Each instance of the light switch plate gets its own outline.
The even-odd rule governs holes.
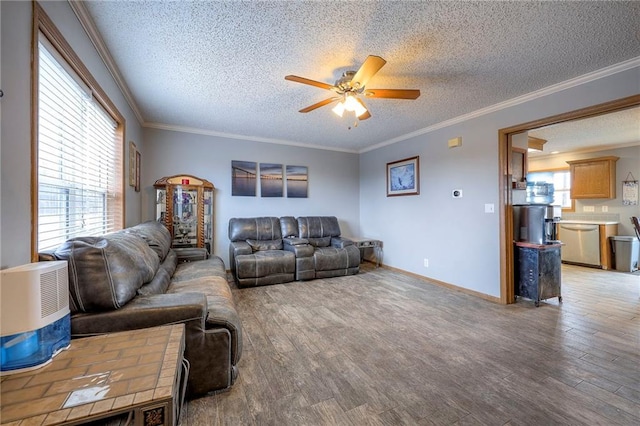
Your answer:
[[[494,213],[494,204],[492,203],[488,203],[490,204],[485,204],[485,213]]]
[[[595,212],[595,206],[583,206],[583,212]]]

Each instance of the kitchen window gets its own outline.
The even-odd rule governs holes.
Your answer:
[[[34,143],[34,186],[37,190],[33,212],[35,259],[38,252],[54,248],[70,238],[78,236],[95,236],[123,228],[123,119],[39,6],[34,4],[37,27],[34,57],[34,119],[37,130]]]
[[[574,211],[574,201],[570,197],[570,187],[571,183],[570,170],[566,169],[540,170],[533,172],[529,172],[527,175],[527,182],[539,182],[552,183],[554,186],[554,199],[552,204],[562,206],[562,210],[568,212]]]

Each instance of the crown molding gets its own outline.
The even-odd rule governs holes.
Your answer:
[[[521,104],[530,101],[556,93],[590,82],[640,66],[640,57],[636,57],[626,61],[598,70],[583,75],[560,83],[555,84],[533,92],[487,107],[436,124],[389,140],[358,151],[364,153],[397,143],[418,136],[425,134],[472,119]]]
[[[144,122],[142,114],[135,101],[130,91],[105,43],[87,9],[84,2],[75,0],[68,0],[68,2],[98,53],[102,60],[124,97],[141,126]]]
[[[351,149],[347,149],[315,145],[280,139],[268,138],[235,134],[221,132],[196,128],[172,125],[169,125],[162,123],[147,122],[143,124],[143,128],[148,128],[194,134],[240,140],[291,146],[323,150],[329,151],[333,151],[358,154],[358,151]]]

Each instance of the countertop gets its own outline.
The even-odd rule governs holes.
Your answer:
[[[560,224],[585,224],[606,225],[616,225],[620,223],[617,221],[610,221],[588,220],[560,220]]]
[[[559,242],[547,244],[539,244],[527,242],[515,242],[515,245],[518,247],[530,248],[535,249],[549,249],[556,248],[560,247],[564,245],[564,243],[557,241]]]

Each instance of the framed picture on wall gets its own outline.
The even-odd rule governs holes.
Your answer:
[[[286,165],[287,198],[308,198],[308,168],[305,166]]]
[[[282,164],[260,163],[260,177],[261,197],[283,197],[283,169]]]
[[[419,156],[412,157],[393,162],[387,163],[387,197],[394,196],[415,195],[419,195]]]
[[[135,187],[136,183],[136,155],[137,149],[135,144],[132,140],[129,143],[129,185]]]
[[[135,157],[135,186],[134,188],[136,192],[139,192],[141,187],[140,185],[141,175],[141,154],[140,152],[136,150]]]
[[[231,168],[232,178],[231,180],[232,184],[232,196],[256,196],[257,168],[257,162],[241,161],[232,160]]]

